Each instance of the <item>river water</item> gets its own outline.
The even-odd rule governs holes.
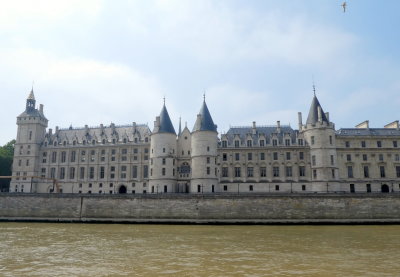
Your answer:
[[[0,223],[0,276],[324,276],[400,276],[400,226],[237,226],[151,225],[89,224],[7,223]]]

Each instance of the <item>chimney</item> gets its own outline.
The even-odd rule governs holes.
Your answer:
[[[52,128],[49,128],[49,136],[53,135],[52,134]]]
[[[325,115],[327,119],[328,123],[329,121],[329,112],[326,112]]]
[[[322,110],[320,106],[318,106],[318,122],[322,122]]]
[[[302,125],[302,113],[300,112],[298,112],[298,121],[299,131],[301,131]]]
[[[280,121],[277,121],[277,132],[280,133],[281,132],[281,128]]]
[[[60,127],[56,126],[55,132],[58,133],[59,129],[59,128]]]
[[[39,108],[40,113],[44,114],[43,113],[43,107],[44,107],[42,103],[41,105],[40,103]]]
[[[252,134],[255,135],[256,133],[256,123],[257,122],[253,121],[252,126]]]
[[[134,132],[136,129],[136,122],[134,122],[132,124]]]

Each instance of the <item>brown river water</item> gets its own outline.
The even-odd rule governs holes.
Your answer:
[[[0,276],[324,276],[400,276],[400,226],[256,226],[156,225],[84,224],[12,223],[0,223]]]

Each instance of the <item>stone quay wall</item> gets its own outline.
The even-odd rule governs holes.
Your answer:
[[[400,194],[345,194],[275,195],[206,195],[169,194],[149,195],[115,195],[61,194],[7,194],[0,194],[0,221],[75,222],[139,223],[223,224],[362,224],[385,223],[400,223]]]

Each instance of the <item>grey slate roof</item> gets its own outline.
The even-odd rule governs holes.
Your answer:
[[[165,103],[160,114],[160,126],[158,130],[158,133],[164,132],[165,133],[171,133],[176,134],[172,123],[165,105]]]
[[[51,135],[48,133],[46,134],[46,138],[51,144],[53,141],[57,141],[60,143],[66,141],[71,144],[74,141],[81,143],[85,140],[89,145],[93,139],[97,142],[101,142],[104,138],[108,142],[112,141],[112,139],[116,139],[116,141],[123,141],[124,137],[129,141],[134,141],[135,138],[138,138],[138,141],[143,141],[145,137],[150,136],[150,130],[147,125],[143,124],[125,125],[118,126],[111,124],[112,125],[100,127],[102,126],[93,127],[73,128],[71,127],[67,129],[60,129]]]
[[[266,143],[270,143],[270,139],[274,133],[276,135],[280,143],[283,143],[283,139],[286,134],[289,134],[293,144],[296,140],[296,138],[298,131],[293,129],[289,126],[281,126],[279,134],[277,131],[277,126],[264,126],[256,127],[256,131],[253,135],[253,128],[250,126],[247,127],[231,127],[226,134],[228,140],[228,144],[232,145],[234,140],[234,136],[238,135],[242,144],[245,144],[249,134],[253,141],[253,145],[258,145],[258,138],[262,135],[264,135],[266,139]]]
[[[318,107],[320,107],[321,109],[322,117],[322,121],[324,122],[328,122],[328,119],[327,119],[325,114],[316,96],[314,95],[307,119],[306,124],[316,124],[314,123],[318,122]]]
[[[203,103],[199,113],[200,116],[198,116],[195,123],[193,128],[193,132],[198,131],[212,131],[217,132],[217,127],[214,123],[207,106],[205,101],[203,101]]]
[[[339,136],[400,136],[400,130],[393,128],[343,128],[338,130],[337,129],[336,134]]]

